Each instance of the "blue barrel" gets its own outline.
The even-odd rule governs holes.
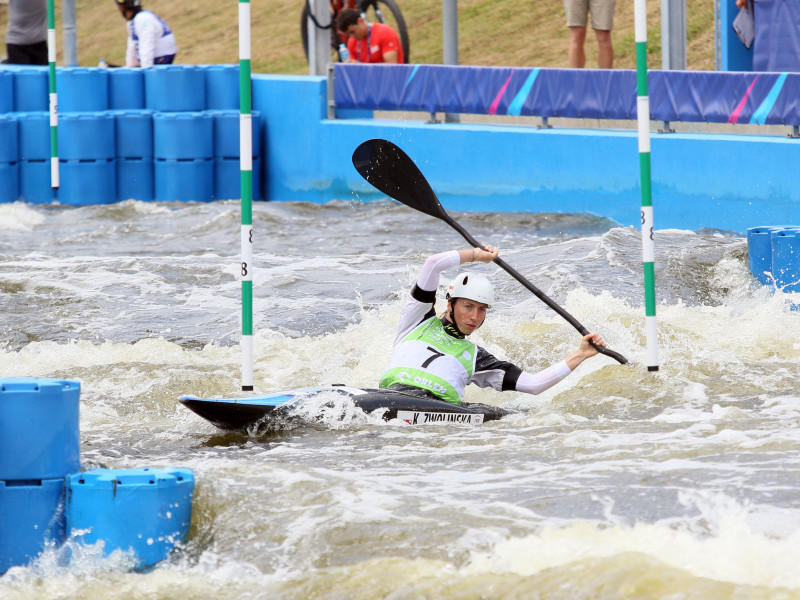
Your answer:
[[[171,113],[156,113],[153,117],[154,157],[158,159],[211,159],[213,155],[213,119],[211,114],[206,112],[175,112]]]
[[[187,537],[191,519],[194,476],[191,470],[146,468],[123,470],[98,469],[71,475],[67,478],[66,522],[68,531],[80,534],[76,537],[88,545],[103,541],[106,556],[118,548],[124,552],[134,551],[139,568],[151,566],[164,559],[175,546]]]
[[[154,163],[155,185],[155,200],[160,201],[204,202],[213,200],[214,159],[191,159],[187,160],[167,159],[155,159]]]
[[[207,110],[238,110],[240,106],[239,85],[239,65],[234,65],[205,65],[206,105]]]
[[[115,157],[120,158],[153,158],[153,112],[144,110],[122,110],[112,112],[115,124]]]
[[[154,167],[152,157],[145,158],[116,158],[116,191],[117,199],[121,201],[127,200],[152,201],[154,197]]]
[[[19,158],[18,129],[18,122],[16,116],[13,114],[0,114],[0,162],[16,162]]]
[[[100,68],[70,67],[63,67],[56,70],[56,83],[58,94],[58,113],[104,111],[109,108],[109,80],[108,69]]]
[[[214,158],[214,200],[220,200],[241,199],[241,173],[240,160],[237,158],[232,159],[228,158]],[[260,193],[260,175],[261,158],[254,158],[252,166],[253,167],[252,180],[252,200],[258,200],[261,198]]]
[[[19,179],[19,163],[15,162],[0,162],[0,203],[8,203],[20,200]]]
[[[145,105],[144,82],[144,74],[142,69],[138,68],[115,68],[109,70],[108,90],[109,92],[109,109],[115,110],[144,109]]]
[[[58,134],[58,149],[59,159],[76,160],[104,160],[113,159],[115,155],[115,123],[114,116],[107,112],[94,112],[92,113],[71,113],[59,115]]]
[[[11,567],[25,565],[38,556],[46,545],[55,543],[57,546],[64,542],[66,537],[64,504],[65,498],[65,477],[55,479],[0,481],[0,561],[0,576]]]
[[[105,160],[61,160],[59,165],[60,169],[60,186],[58,192],[59,203],[76,206],[108,204],[117,202],[115,160],[110,158]]]
[[[41,159],[39,160],[23,160],[18,163],[19,171],[19,193],[20,199],[26,202],[36,204],[47,204],[53,202],[55,198],[55,193],[51,185],[51,164],[49,159]]]
[[[205,70],[197,66],[185,65],[156,65],[145,70],[145,107],[150,110],[167,112],[182,111],[205,111]]]
[[[240,111],[210,111],[214,121],[214,157],[225,158],[238,158],[240,154]],[[260,111],[253,111],[251,116],[252,124],[252,143],[253,157],[259,157],[261,144]]]
[[[778,229],[771,232],[772,253],[772,272],[777,288],[787,293],[800,291],[800,232],[796,229]]]
[[[79,412],[80,383],[76,381],[40,378],[0,378],[0,480],[41,480],[63,477],[80,469]]]
[[[770,275],[772,267],[772,248],[771,233],[774,227],[768,226],[747,228],[748,262],[749,268],[754,277],[762,284],[771,284],[772,280]]]
[[[14,76],[14,111],[23,112],[49,111],[49,96],[48,67],[26,67],[13,70]]]
[[[51,156],[50,137],[50,118],[48,112],[17,113],[18,127],[19,159],[24,160],[49,160]]]
[[[6,69],[2,69],[0,72],[0,113],[10,113],[14,111],[14,82],[13,71]]]

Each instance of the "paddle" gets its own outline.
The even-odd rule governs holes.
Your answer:
[[[373,139],[362,143],[353,153],[352,160],[357,171],[374,187],[394,199],[421,212],[444,221],[459,233],[472,247],[483,247],[459,224],[447,214],[427,181],[416,165],[404,151],[391,142],[381,139]],[[570,314],[499,257],[493,261],[573,326],[583,336],[591,333]],[[605,347],[595,346],[599,352],[615,359],[622,365],[628,362],[624,356]]]

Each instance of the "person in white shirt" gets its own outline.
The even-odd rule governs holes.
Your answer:
[[[115,0],[119,10],[127,22],[128,36],[126,56],[126,66],[147,68],[157,64],[171,64],[174,60],[177,50],[176,38],[168,25],[153,12],[141,9],[141,0]]]

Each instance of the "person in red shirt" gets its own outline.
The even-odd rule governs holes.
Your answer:
[[[380,23],[367,23],[357,10],[345,9],[340,12],[337,18],[337,29],[348,36],[348,50],[350,55],[347,62],[377,63],[404,63],[404,57],[401,43],[398,34],[388,25]]]

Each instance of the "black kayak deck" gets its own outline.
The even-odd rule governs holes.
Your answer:
[[[383,410],[382,419],[387,420],[399,419],[410,424],[441,423],[462,423],[477,424],[498,419],[514,412],[500,407],[473,403],[452,404],[441,400],[390,389],[366,389],[343,386],[305,388],[244,397],[211,399],[192,396],[181,396],[180,402],[200,416],[220,428],[229,430],[244,429],[267,421],[273,418],[291,417],[292,409],[304,400],[332,393],[351,398],[355,406],[367,413]]]

